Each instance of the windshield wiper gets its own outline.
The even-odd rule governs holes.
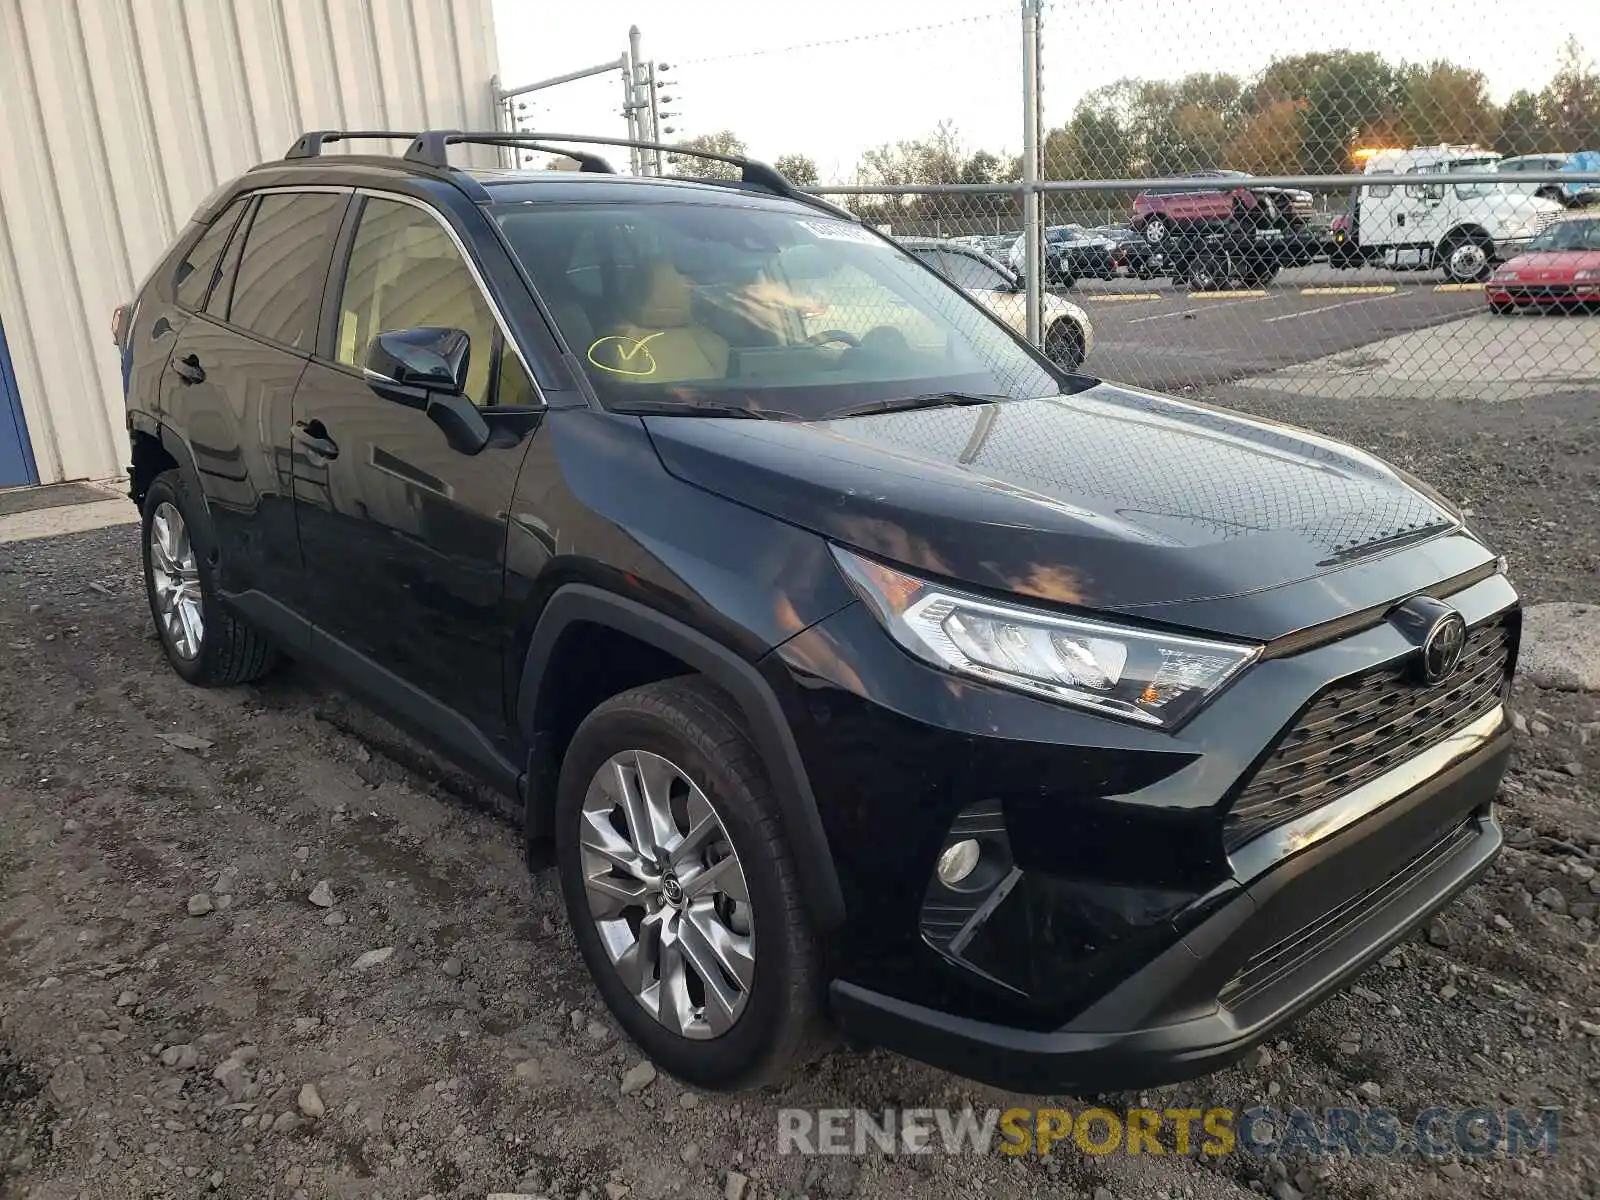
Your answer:
[[[615,402],[607,405],[608,410],[614,413],[633,415],[691,416],[766,419],[765,414],[749,408],[724,404],[641,399]]]
[[[826,414],[824,420],[938,407],[954,407],[993,403],[1011,398],[1010,396],[960,392],[938,392],[869,402],[832,411]]]

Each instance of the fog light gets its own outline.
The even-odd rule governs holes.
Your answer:
[[[944,885],[954,887],[969,877],[978,865],[980,854],[979,843],[974,839],[966,839],[952,844],[941,853],[937,865],[937,876]]]

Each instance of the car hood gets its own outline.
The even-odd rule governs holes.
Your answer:
[[[865,553],[969,585],[1071,605],[1130,609],[1237,595],[1299,582],[1459,527],[1457,520],[1379,461],[1359,451],[1288,427],[1253,421],[1102,383],[1072,395],[808,422],[666,417],[644,418],[667,471],[690,483]]]
[[[1518,255],[1504,264],[1504,269],[1517,270],[1538,270],[1571,272],[1581,269],[1600,269],[1600,251],[1586,250],[1571,251],[1535,251]]]
[[[1502,220],[1530,222],[1546,214],[1559,214],[1565,211],[1562,205],[1555,201],[1498,187],[1492,195],[1480,199],[1486,202],[1492,215]]]

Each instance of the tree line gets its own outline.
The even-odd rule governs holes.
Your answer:
[[[1377,53],[1339,50],[1278,58],[1251,81],[1226,73],[1200,72],[1173,81],[1126,78],[1086,94],[1065,124],[1046,132],[1041,150],[1041,176],[1050,180],[1160,176],[1205,169],[1232,169],[1258,174],[1339,174],[1360,168],[1351,151],[1364,146],[1402,146],[1453,143],[1481,145],[1507,155],[1600,148],[1600,75],[1575,39],[1567,39],[1554,74],[1540,89],[1519,89],[1502,105],[1492,101],[1484,73],[1441,60],[1423,64],[1393,64]],[[870,186],[1006,183],[1021,179],[1020,156],[966,147],[953,123],[941,122],[927,137],[891,142],[864,152],[847,182]],[[864,218],[892,221],[899,230],[937,232],[1015,227],[1015,204],[1010,196],[947,195],[891,201],[855,197],[850,203]],[[779,156],[774,165],[800,186],[816,187],[820,176],[814,159],[798,153]],[[743,155],[746,145],[731,129],[686,142],[694,148]],[[1053,215],[1095,207],[1121,210],[1128,199],[1052,199]],[[737,177],[732,166],[684,157],[673,166],[679,173]]]

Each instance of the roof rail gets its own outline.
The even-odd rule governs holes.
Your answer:
[[[543,135],[508,132],[472,133],[444,130],[432,130],[416,134],[404,157],[407,161],[444,169],[452,169],[446,154],[447,145],[462,143],[499,146],[540,152],[566,157],[578,162],[582,172],[616,174],[615,170],[608,161],[599,155],[545,144],[540,139]]]
[[[740,169],[739,180],[695,179],[690,181],[730,187],[753,186],[854,222],[860,219],[847,209],[802,190],[773,167],[758,160],[678,145],[580,134],[530,132],[438,130],[414,131],[384,130],[313,130],[302,133],[284,156],[285,161],[319,158],[327,143],[357,139],[410,140],[402,160],[419,167],[453,174],[459,183],[467,180],[448,160],[448,147],[459,143],[522,149],[568,157],[579,163],[582,172],[616,174],[613,166],[602,156],[551,143],[565,143],[641,149],[720,162]],[[482,188],[474,189],[482,200]]]
[[[776,169],[758,160],[682,146],[649,141],[576,134],[542,132],[510,133],[503,131],[470,132],[450,130],[434,130],[418,134],[405,155],[406,160],[438,168],[449,166],[446,155],[449,145],[466,144],[521,146],[531,142],[537,149],[566,155],[582,161],[586,156],[546,145],[554,142],[642,149],[727,163],[741,170],[740,183],[759,187],[790,199],[837,212],[844,211],[801,190]]]
[[[362,139],[412,140],[418,136],[416,131],[364,130],[314,130],[304,132],[293,144],[284,156],[284,160],[294,160],[321,156],[324,144],[329,142]]]

